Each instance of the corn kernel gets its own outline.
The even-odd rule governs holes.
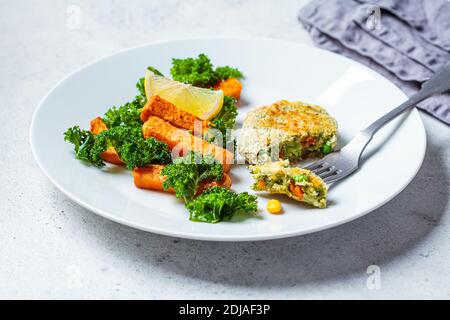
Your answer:
[[[281,203],[280,201],[275,199],[272,199],[268,201],[267,206],[267,210],[268,212],[273,214],[277,214],[281,213],[282,209]]]

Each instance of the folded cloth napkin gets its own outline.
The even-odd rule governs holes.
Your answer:
[[[320,47],[346,56],[368,66],[392,81],[408,95],[412,95],[420,89],[422,83],[428,79],[442,66],[450,60],[450,1],[444,0],[313,0],[300,10],[298,17],[310,35],[313,41]],[[450,94],[445,94],[440,96],[432,97],[420,103],[418,107],[426,111],[442,121],[450,125]]]

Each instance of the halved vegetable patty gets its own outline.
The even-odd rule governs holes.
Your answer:
[[[238,149],[240,154],[251,164],[263,163],[269,161],[275,161],[281,159],[287,159],[291,161],[297,161],[309,156],[321,156],[331,152],[337,143],[337,122],[322,107],[297,101],[281,100],[270,105],[258,107],[249,112],[243,124],[243,129],[240,136]]]
[[[255,181],[252,187],[255,191],[262,191],[279,194],[285,194],[293,199],[307,203],[320,208],[326,208],[327,187],[323,180],[308,170],[294,167],[294,168],[289,167],[289,160],[282,161],[271,162],[260,165],[254,165],[249,167]]]

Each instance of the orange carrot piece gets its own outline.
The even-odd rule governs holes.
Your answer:
[[[174,193],[174,189],[170,188],[168,190],[164,190],[163,183],[166,178],[160,174],[165,165],[149,165],[142,168],[136,168],[132,170],[132,174],[134,179],[135,186],[139,188]],[[224,173],[222,180],[218,182],[204,181],[200,183],[197,194],[201,193],[208,188],[214,186],[220,186],[228,188],[232,187],[231,186],[231,179],[228,175]]]
[[[292,183],[291,183],[289,187],[291,192],[300,199],[302,199],[304,194],[303,190],[301,186],[298,186]]]
[[[222,89],[224,93],[224,95],[229,96],[231,96],[239,100],[242,89],[242,84],[238,79],[234,78],[229,78],[229,79],[218,82],[213,88],[217,90]]]
[[[232,181],[229,175],[225,173],[223,173],[223,177],[222,177],[221,181],[211,181],[213,182],[204,181],[201,183],[198,189],[197,195],[201,194],[204,191],[209,188],[214,186],[218,186],[226,188],[230,188],[232,184]]]
[[[264,180],[260,180],[256,183],[256,188],[257,186],[258,190],[264,190],[264,189],[266,186],[266,184]]]
[[[203,156],[211,155],[212,156],[223,165],[224,172],[228,172],[234,160],[234,156],[230,151],[215,145],[211,144],[197,136],[194,136],[188,132],[177,128],[160,118],[155,116],[150,116],[143,126],[143,134],[144,138],[154,137],[158,140],[165,142],[169,147],[170,150],[177,155],[185,155],[190,151],[200,152]]]
[[[106,125],[103,121],[101,117],[96,117],[95,119],[91,120],[90,125],[90,130],[92,134],[97,135],[103,131],[107,130],[108,129]]]
[[[113,147],[109,147],[108,149],[101,154],[101,158],[105,161],[114,164],[118,165],[122,165],[123,163],[120,158],[118,154]],[[108,129],[106,125],[103,121],[101,117],[97,117],[90,122],[90,130],[92,134],[97,135],[103,131],[104,131]]]

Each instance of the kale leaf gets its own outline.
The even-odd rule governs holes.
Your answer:
[[[170,163],[171,159],[171,155],[167,144],[152,137],[145,140],[140,127],[119,126],[104,131],[97,135],[93,150],[95,156],[100,156],[102,152],[106,150],[110,146],[114,147],[120,158],[124,162],[128,169],[132,169],[138,167],[142,167],[148,164],[154,163],[165,164]]]
[[[236,68],[234,68],[227,66],[223,66],[221,67],[217,67],[215,70],[215,72],[218,78],[222,80],[226,80],[230,78],[235,78],[240,79],[244,78],[244,76],[242,72]]]
[[[212,87],[221,80],[225,80],[229,78],[234,77],[239,79],[245,77],[238,69],[226,66],[214,68],[209,58],[204,54],[199,54],[197,58],[172,59],[172,67],[170,71],[173,79],[179,81],[201,87],[208,88]]]
[[[160,71],[155,68],[151,66],[147,67],[147,70],[151,71],[155,74],[159,76],[163,76],[162,77],[164,76]]]
[[[128,169],[132,169],[136,167],[141,167],[151,163],[158,163],[165,164],[170,163],[171,157],[167,144],[153,138],[144,139],[140,128],[125,126],[119,126],[106,130],[95,136],[90,131],[82,130],[77,126],[67,130],[64,134],[64,140],[74,144],[74,149],[77,159],[86,161],[98,167],[103,167],[105,164],[100,155],[110,147],[114,147],[119,155],[120,159],[124,162]]]
[[[204,135],[203,139],[209,142],[220,146],[228,149],[230,145],[235,144],[236,141],[232,140],[234,138],[227,135],[227,129],[231,129],[234,127],[237,115],[236,99],[225,95],[223,105],[221,110],[211,121],[213,125],[211,129],[207,130]],[[215,131],[220,130],[220,135],[218,136],[219,132]]]
[[[170,71],[173,79],[179,81],[191,84],[195,86],[204,87],[212,87],[219,79],[214,71],[213,66],[208,57],[204,54],[199,54],[197,58],[172,59],[172,67]]]
[[[140,95],[136,96],[136,100],[138,100],[142,106],[143,107],[147,101],[145,89],[145,77],[143,77],[139,79],[136,85],[137,88],[139,92],[139,94]],[[151,66],[149,66],[148,65],[147,70],[151,71],[155,74],[159,76],[163,76],[163,75],[160,71],[155,68]]]
[[[143,107],[147,101],[145,90],[145,77],[141,77],[136,84],[136,88],[138,89],[139,94],[140,95],[136,96],[135,101],[139,102],[139,104]]]
[[[216,129],[220,130],[224,135],[227,129],[231,129],[234,127],[237,115],[236,99],[229,96],[225,96],[224,99],[222,108],[220,111],[211,121]]]
[[[205,180],[220,181],[223,176],[223,166],[219,163],[211,156],[207,156],[203,157],[199,154],[191,151],[186,156],[175,159],[172,164],[167,165],[162,171],[162,175],[166,177],[166,179],[163,183],[163,187],[167,190],[171,187],[175,190],[176,197],[181,198],[186,202],[194,198],[198,190],[200,183]]]
[[[142,109],[142,103],[137,98],[131,102],[129,102],[118,108],[114,106],[106,111],[102,119],[108,128],[112,128],[120,126],[141,127],[143,123],[140,118],[140,114]]]
[[[108,128],[111,128],[123,125],[127,126],[136,127],[142,126],[142,122],[140,118],[140,114],[147,101],[145,90],[145,78],[141,77],[136,84],[136,89],[137,87],[139,93],[133,101],[127,103],[122,106],[118,107],[114,106],[107,111],[102,119]],[[158,75],[163,76],[156,68],[149,66],[147,69],[153,72]]]
[[[185,205],[190,213],[190,220],[200,222],[216,223],[222,221],[231,219],[235,214],[246,213],[255,213],[257,210],[257,197],[249,194],[245,192],[238,194],[226,188],[216,186],[206,190],[199,196]]]
[[[122,161],[126,164],[127,168],[132,169],[136,167],[141,167],[151,163],[160,163],[165,164],[170,163],[171,155],[169,150],[167,144],[153,138],[144,139],[142,135],[142,127],[143,123],[140,118],[140,114],[147,101],[145,91],[145,78],[140,78],[136,85],[139,93],[134,100],[119,107],[114,106],[107,110],[102,119],[108,129],[95,136],[89,131],[80,129],[78,125],[68,129],[64,134],[64,140],[73,143],[77,159],[86,161],[98,167],[102,167],[106,164],[102,161],[101,155],[109,147],[114,147]],[[158,70],[150,66],[148,69],[158,75],[162,75]]]
[[[89,162],[98,167],[102,167],[104,164],[101,158],[99,159],[92,154],[92,150],[94,146],[96,140],[94,135],[89,131],[80,129],[78,125],[68,129],[64,134],[64,140],[69,142],[73,144],[75,153],[77,159]]]
[[[99,159],[92,153],[96,140],[94,135],[90,131],[84,130],[79,128],[79,126],[75,126],[68,129],[64,134],[64,140],[69,142],[74,145],[74,150],[76,158],[90,163],[98,167],[102,167],[104,164],[101,158]]]

